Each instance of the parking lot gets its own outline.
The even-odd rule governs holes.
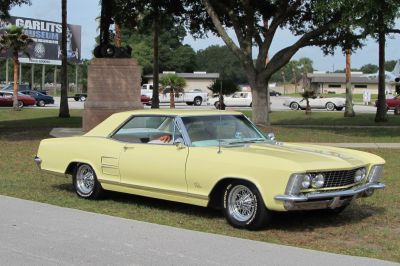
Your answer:
[[[290,97],[284,96],[272,96],[271,99],[272,106],[271,104],[272,111],[291,111],[287,106],[283,106],[283,102]],[[200,106],[189,106],[184,103],[176,103],[176,109],[214,109],[215,107],[211,105],[204,103]],[[355,105],[354,108],[355,112],[364,113],[376,113],[376,107],[372,106],[359,105]],[[84,102],[79,101],[75,101],[74,99],[70,98],[68,99],[69,109],[84,109]],[[30,108],[59,108],[60,101],[60,97],[54,97],[56,103],[52,105],[47,105],[44,107],[27,107]],[[249,107],[231,107],[234,109],[252,109]],[[163,108],[169,108],[169,104],[161,104],[160,107]],[[312,110],[317,111],[326,112],[326,110]],[[149,106],[145,106],[145,108],[150,108]]]

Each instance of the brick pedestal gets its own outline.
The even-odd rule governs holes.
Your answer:
[[[140,99],[141,68],[135,59],[115,59],[97,58],[93,59],[88,69],[88,95],[87,100],[84,105],[83,122],[83,131],[87,132],[114,113],[123,111],[143,108]]]

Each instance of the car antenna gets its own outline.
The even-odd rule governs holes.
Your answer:
[[[219,128],[218,131],[218,144],[219,142],[218,154],[222,153],[221,148],[221,140],[220,136],[221,128]],[[222,117],[220,114],[219,119],[219,127],[221,127],[222,121]]]

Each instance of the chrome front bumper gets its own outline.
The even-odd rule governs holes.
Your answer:
[[[340,191],[328,192],[314,192],[298,195],[278,195],[273,198],[279,201],[284,201],[284,205],[286,210],[301,210],[320,209],[329,208],[333,209],[344,205],[349,203],[353,198],[360,197],[366,197],[371,196],[376,189],[381,189],[385,188],[385,184],[377,182],[379,183],[368,183],[360,186],[345,190]]]
[[[40,171],[41,169],[41,165],[42,161],[40,157],[36,156],[35,156],[34,160],[39,169]]]

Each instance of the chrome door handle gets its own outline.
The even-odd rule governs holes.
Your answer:
[[[134,149],[134,147],[130,146],[124,146],[124,149],[125,151],[129,149]]]

